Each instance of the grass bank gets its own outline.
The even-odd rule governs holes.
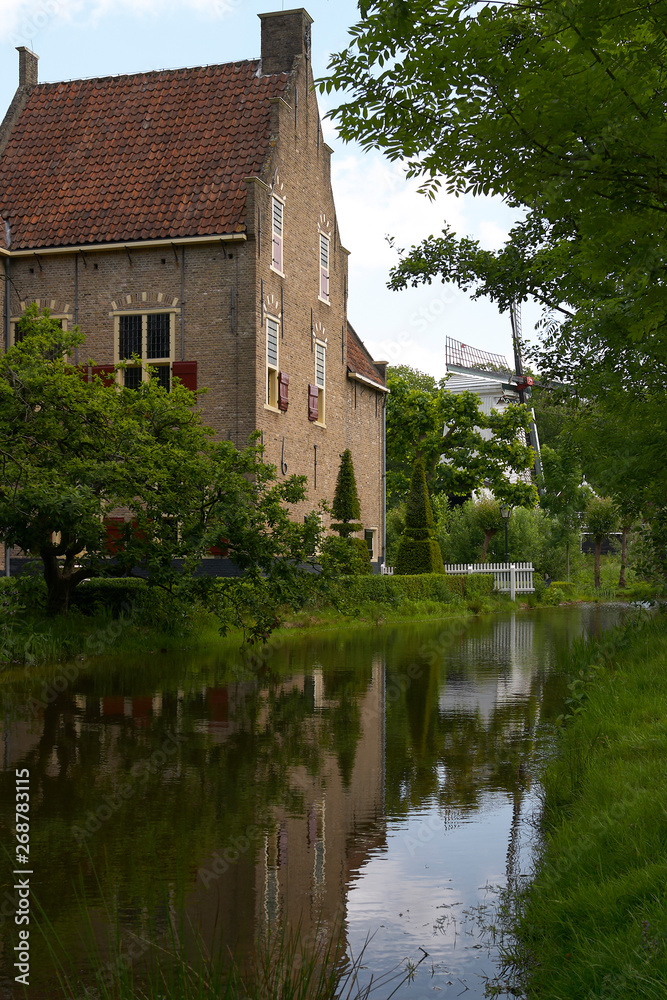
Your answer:
[[[45,587],[39,577],[0,579],[0,669],[29,666],[111,653],[152,653],[212,647],[233,641],[238,646],[243,638],[240,630],[222,639],[217,616],[200,602],[178,603],[156,588],[151,589],[140,579],[111,579],[90,581],[76,589],[73,608],[62,618],[48,618],[45,613]],[[492,594],[492,576],[479,575],[460,577],[442,575],[345,577],[322,582],[314,576],[312,590],[299,609],[285,610],[281,632],[355,628],[469,617],[473,615],[497,613],[515,608],[537,608],[580,600],[647,599],[656,595],[655,586],[636,582],[621,592],[608,581],[616,574],[616,566],[610,562],[603,577],[603,587],[599,592],[579,581],[555,582],[548,588],[538,579],[534,595],[519,595],[514,605],[507,595]]]
[[[638,621],[598,643],[580,642],[572,650],[569,706],[557,755],[544,775],[543,848],[531,886],[509,902],[509,924],[517,939],[506,956],[516,992],[521,988],[531,1000],[633,1000],[664,1000],[667,991],[667,618],[664,613],[649,621]]]

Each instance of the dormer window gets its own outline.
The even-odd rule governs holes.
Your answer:
[[[272,268],[281,273],[283,272],[283,233],[284,203],[274,195],[272,198]]]
[[[319,238],[319,247],[320,281],[319,298],[329,304],[329,257],[330,241],[327,235],[320,233]]]

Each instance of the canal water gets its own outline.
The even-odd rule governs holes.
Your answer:
[[[574,638],[585,632],[598,634],[620,620],[620,606],[577,606],[504,616],[291,638],[250,661],[231,651],[85,660],[33,674],[18,674],[2,688],[2,905],[0,909],[0,997],[25,996],[13,980],[12,844],[15,769],[30,772],[31,888],[51,935],[76,971],[86,970],[92,943],[82,941],[82,907],[86,908],[88,931],[110,976],[120,961],[140,968],[148,948],[196,937],[211,954],[231,950],[239,962],[249,961],[257,937],[288,922],[313,943],[337,927],[350,960],[364,952],[360,984],[415,966],[414,976],[394,994],[401,1000],[484,996],[485,981],[497,970],[494,937],[484,930],[499,885],[526,876],[539,801],[536,773],[554,741],[553,719],[562,711],[565,683],[558,664]],[[59,997],[53,958],[43,940],[32,934],[30,997]],[[382,1000],[398,985],[397,978],[372,995]],[[121,945],[109,945],[109,926],[116,926]]]

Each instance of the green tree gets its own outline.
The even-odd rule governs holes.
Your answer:
[[[466,496],[486,483],[499,499],[513,506],[532,506],[536,500],[536,490],[522,475],[532,467],[533,451],[521,442],[521,433],[528,429],[529,415],[525,406],[509,406],[503,412],[493,411],[489,416],[483,413],[478,395],[467,392],[456,394],[447,391],[445,379],[438,382],[406,366],[388,371],[387,432],[387,488],[390,508],[406,499],[415,460],[423,461],[427,480],[433,493]],[[481,432],[487,428],[493,432],[488,440]]]
[[[496,499],[484,495],[474,503],[474,518],[476,523],[484,533],[484,539],[481,554],[481,561],[486,563],[489,544],[491,540],[503,527],[503,520],[500,505]]]
[[[612,498],[592,496],[588,501],[585,512],[586,522],[588,529],[595,538],[595,559],[594,580],[596,589],[600,588],[600,559],[602,539],[615,530],[618,523],[618,510]]]
[[[41,557],[51,614],[66,612],[73,589],[90,576],[142,572],[154,584],[178,594],[191,584],[194,571],[211,546],[223,543],[244,577],[234,592],[222,586],[225,622],[246,623],[253,634],[265,634],[274,621],[277,603],[293,599],[301,581],[297,564],[311,561],[320,530],[314,514],[298,525],[290,521],[286,506],[305,498],[305,480],[296,476],[277,484],[275,469],[261,461],[261,449],[255,443],[238,452],[230,442],[215,442],[194,406],[197,397],[176,381],[169,394],[153,378],[134,390],[106,384],[98,376],[89,381],[66,360],[85,342],[80,331],[63,332],[51,319],[31,308],[23,321],[23,340],[0,357],[0,540]],[[111,560],[105,522],[122,507],[130,516]]]
[[[366,542],[360,538],[352,537],[353,533],[362,530],[362,524],[357,522],[361,514],[351,451],[347,448],[341,456],[331,513],[338,520],[330,525],[339,537],[330,536],[323,542],[321,563],[326,575],[352,575],[367,574],[371,572],[370,553]]]
[[[542,463],[544,487],[539,504],[553,517],[557,530],[553,539],[556,544],[565,544],[566,574],[568,581],[570,576],[570,553],[572,546],[578,542],[581,516],[586,504],[590,491],[582,485],[584,476],[579,456],[576,451],[560,442],[554,441],[559,447],[551,447],[547,445],[542,447]]]
[[[440,548],[434,536],[435,524],[428,491],[423,460],[419,457],[414,464],[410,493],[408,499],[405,520],[405,529],[398,548],[396,571],[400,574],[409,574],[443,572],[444,568]]]
[[[610,0],[602,6],[581,0],[564,3],[479,4],[466,0],[360,0],[361,21],[352,28],[349,47],[331,58],[332,76],[320,82],[321,89],[346,91],[346,101],[332,112],[341,136],[405,162],[409,175],[419,177],[430,194],[443,183],[449,192],[498,195],[522,214],[500,251],[487,251],[475,240],[457,237],[449,226],[403,255],[390,280],[393,289],[438,279],[454,282],[474,296],[487,295],[505,311],[512,302],[531,296],[544,306],[540,370],[578,387],[583,398],[596,401],[623,424],[619,448],[629,475],[644,486],[657,510],[667,487],[667,466],[655,458],[664,454],[667,416],[663,403],[667,368],[667,244],[665,186],[667,167],[667,122],[664,115],[664,5]]]
[[[332,507],[332,514],[337,519],[337,523],[332,523],[331,527],[343,538],[347,538],[353,533],[361,530],[362,524],[356,523],[361,515],[360,506],[352,457],[350,449],[346,449],[342,454],[337,478]]]

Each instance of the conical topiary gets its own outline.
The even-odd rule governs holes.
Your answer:
[[[361,517],[360,505],[351,453],[348,448],[342,454],[333,501],[332,513],[337,522],[331,524],[331,528],[337,532],[341,537],[348,537],[355,532],[361,530],[362,525],[354,522]]]
[[[427,486],[423,461],[419,459],[414,462],[410,493],[408,498],[404,532],[399,544],[396,565],[396,572],[401,575],[444,572],[444,568],[440,547],[434,536],[434,519]]]

